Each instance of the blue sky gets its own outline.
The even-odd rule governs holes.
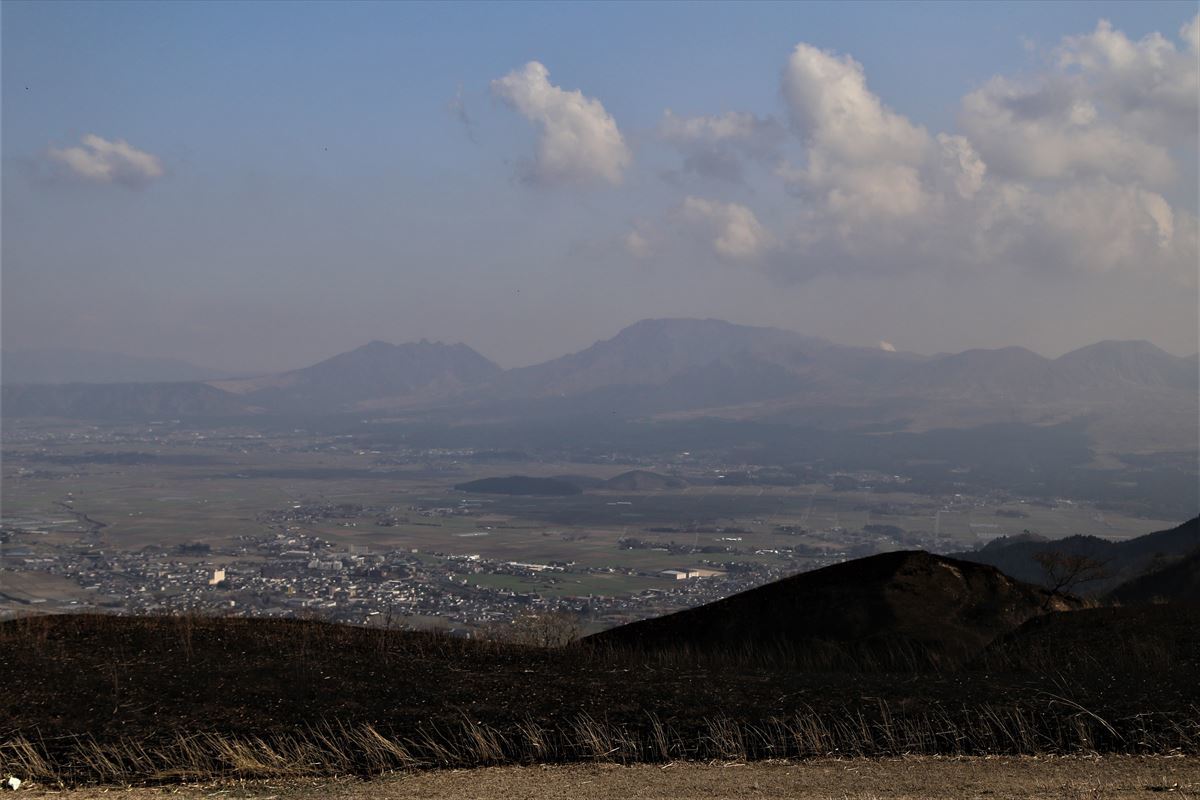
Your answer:
[[[525,363],[576,349],[646,315],[703,315],[792,328],[862,345],[885,339],[916,351],[1022,344],[1051,354],[1101,338],[1149,338],[1180,352],[1195,349],[1195,279],[1175,274],[1194,255],[1195,135],[1191,128],[1158,136],[1138,109],[1112,105],[1140,85],[1103,66],[1061,67],[1064,51],[1084,64],[1093,35],[1101,18],[1134,45],[1158,31],[1175,49],[1167,74],[1187,91],[1197,61],[1179,32],[1197,13],[1195,3],[536,4],[6,3],[2,6],[4,346],[72,346],[176,357],[246,371],[296,366],[374,338],[462,340],[505,364]],[[838,69],[852,56],[885,117],[922,130],[923,155],[867,164],[842,160],[819,177],[813,167],[831,155],[814,142],[823,112],[781,88],[784,71]],[[610,120],[624,153],[598,182],[597,152],[568,152],[588,163],[554,174],[539,155],[539,121],[492,83],[536,60],[548,70],[548,87],[580,93],[603,108],[578,124]],[[1086,162],[1067,153],[1048,166],[1018,164],[991,113],[1023,98],[1076,103],[1097,149]],[[1126,235],[1104,251],[1120,253],[1101,267],[1044,267],[1127,206],[1174,237],[1145,257]],[[939,133],[969,140],[990,180],[970,202],[995,192],[983,216],[953,217],[937,175]],[[129,146],[162,168],[117,179],[84,175],[60,155],[90,134]],[[682,120],[711,120],[734,111],[752,116],[773,139],[749,157],[750,135],[713,146],[663,133],[667,108]],[[950,228],[986,225],[1008,237],[926,269],[929,254],[916,244]],[[837,203],[854,192],[899,196],[898,171],[918,176],[922,196],[881,223]],[[1085,220],[1073,214],[1052,229],[1019,229],[995,210],[1021,192],[1041,199],[1010,212],[1025,220],[1109,192]],[[688,171],[688,157],[736,162],[736,181]],[[823,241],[821,232],[839,224],[864,226],[841,242]],[[964,123],[964,99],[975,91],[988,107]],[[788,60],[801,42],[826,55],[804,64]],[[896,238],[858,247],[879,229]],[[1026,134],[1057,136],[1035,119]],[[995,88],[998,75],[1021,89]],[[1108,170],[1125,153],[1133,165]],[[1171,209],[1166,228],[1157,197]]]

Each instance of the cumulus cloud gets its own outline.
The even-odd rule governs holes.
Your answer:
[[[1031,87],[999,76],[964,99],[962,119],[966,131],[993,169],[1008,176],[1024,179],[1060,179],[1102,175],[1121,180],[1142,180],[1158,184],[1172,179],[1173,165],[1167,149],[1102,114],[1077,81],[1045,80]]]
[[[683,167],[685,172],[730,182],[742,182],[744,178],[744,162],[750,160],[766,163],[778,161],[780,147],[785,138],[784,127],[772,118],[761,118],[746,112],[729,112],[713,116],[680,117],[667,108],[659,124],[657,133],[660,139],[676,148],[684,156]]]
[[[1200,34],[1200,14],[1179,29],[1182,49],[1159,33],[1152,33],[1137,41],[1132,40],[1105,20],[1101,20],[1094,31],[1088,34],[1066,38],[1059,49],[1059,63],[1061,68],[1080,77],[1084,92],[1122,127],[1136,130],[1153,141],[1195,137],[1200,111],[1200,72],[1197,68],[1198,38]]]
[[[1156,32],[1134,41],[1102,19],[1091,33],[1066,37],[1056,50],[1056,60],[1051,71],[1022,80],[997,77],[963,99],[962,125],[987,162],[1000,173],[1022,179],[1068,179],[1101,175],[1120,181],[1140,181],[1156,185],[1168,184],[1177,175],[1169,148],[1195,141],[1200,113],[1200,74],[1196,59],[1197,18],[1180,28],[1181,47]]]
[[[804,165],[781,164],[776,171],[792,193],[804,200],[807,223],[847,242],[859,238],[864,227],[878,234],[887,231],[892,242],[911,221],[918,221],[935,203],[924,171],[937,147],[927,131],[890,109],[868,88],[863,68],[856,60],[800,43],[794,48],[784,69],[782,79],[783,94],[791,116],[793,129],[807,148]]]
[[[922,159],[929,145],[929,137],[925,130],[889,109],[867,88],[863,66],[849,56],[842,56],[802,43],[795,47],[783,72],[782,85],[794,128],[811,147],[838,159],[860,163],[873,161],[915,163]]]
[[[539,138],[534,159],[526,171],[527,180],[542,184],[580,184],[600,182],[615,185],[621,182],[624,171],[631,161],[631,153],[613,118],[597,99],[585,97],[579,90],[568,91],[550,83],[548,69],[539,62],[533,61],[491,83],[491,92],[539,128]]]
[[[49,158],[62,166],[73,176],[85,180],[100,183],[117,183],[132,187],[140,187],[164,175],[165,171],[159,158],[147,152],[138,149],[121,139],[110,141],[94,134],[89,134],[82,137],[80,146],[61,148],[50,147],[46,153]]]
[[[870,89],[863,66],[853,58],[801,43],[790,52],[780,80],[794,138],[779,124],[780,139],[770,143],[769,172],[792,198],[771,215],[776,233],[769,232],[748,205],[689,194],[657,229],[643,224],[627,246],[634,252],[653,240],[656,252],[687,236],[727,261],[755,260],[784,280],[802,280],[824,273],[861,276],[935,270],[938,274],[1003,272],[1025,275],[1054,272],[1097,275],[1122,274],[1195,286],[1200,245],[1193,178],[1177,168],[1181,151],[1196,151],[1200,89],[1200,15],[1180,27],[1177,42],[1155,33],[1135,41],[1103,21],[1090,33],[1063,38],[1037,75],[995,77],[963,97],[959,131],[932,134],[893,109]],[[682,117],[666,111],[657,134],[685,154],[704,154],[711,166],[731,162],[729,176],[740,176],[741,150],[769,130],[770,119],[739,112],[703,117]]]
[[[748,207],[734,203],[726,203],[692,196],[687,196],[677,212],[681,220],[700,229],[710,239],[713,250],[722,258],[734,261],[742,261],[758,257],[773,246],[773,238]]]
[[[879,349],[880,349],[886,352],[897,352],[896,347],[890,342],[882,339],[879,343]]]

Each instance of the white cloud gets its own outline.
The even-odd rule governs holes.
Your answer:
[[[616,185],[621,182],[624,170],[632,160],[631,154],[614,120],[597,99],[585,97],[579,90],[567,91],[550,83],[547,67],[532,60],[524,66],[491,83],[491,91],[524,117],[539,126],[540,133],[534,162],[529,166],[527,177],[534,182],[545,184],[577,184],[600,182]]]
[[[805,280],[821,274],[873,276],[914,272],[1033,275],[1054,272],[1096,276],[1118,274],[1191,287],[1196,284],[1200,223],[1187,198],[1195,197],[1194,175],[1183,175],[1176,165],[1180,151],[1196,151],[1200,70],[1199,15],[1179,30],[1180,44],[1154,33],[1135,42],[1103,21],[1091,33],[1063,39],[1037,75],[995,77],[962,99],[961,130],[933,135],[888,106],[869,89],[863,67],[852,58],[799,43],[789,55],[780,80],[795,139],[772,141],[765,164],[791,197],[772,217],[772,234],[746,205],[688,194],[660,229],[643,224],[626,246],[637,253],[653,240],[656,252],[699,244],[729,262],[754,260],[783,280]],[[772,120],[741,112],[686,118],[667,110],[657,134],[686,156],[703,155],[711,170],[731,164],[729,175],[739,177],[747,143],[757,141]]]
[[[870,161],[913,163],[921,161],[930,144],[925,130],[887,108],[867,87],[862,65],[849,56],[841,56],[801,43],[795,47],[783,72],[783,91],[795,129],[812,148],[839,159],[860,163]]]
[[[813,230],[793,238],[802,243],[822,238],[839,239],[857,252],[863,252],[863,235],[888,238],[888,248],[910,236],[909,227],[920,222],[936,202],[924,173],[937,147],[926,131],[887,107],[868,89],[862,65],[848,56],[841,56],[801,43],[792,51],[782,75],[783,94],[791,115],[794,130],[806,146],[806,162],[801,166],[782,164],[776,170],[791,192],[804,202],[804,224]]]
[[[886,352],[891,352],[893,353],[897,351],[895,346],[890,342],[882,339],[879,343],[879,349],[880,349]]]
[[[1079,81],[1045,77],[1032,86],[998,76],[964,98],[962,120],[966,132],[989,165],[1001,174],[1020,179],[1070,179],[1102,174],[1118,180],[1143,180],[1158,184],[1171,180],[1174,166],[1165,146],[1147,140],[1130,127],[1102,115]]]
[[[1194,282],[1197,248],[1195,218],[1176,213],[1162,196],[1135,186],[1118,184],[1104,177],[1050,191],[1036,191],[1016,183],[1003,186],[988,198],[988,204],[974,220],[985,233],[982,255],[990,261],[998,259],[1042,268],[1055,267],[1103,273],[1124,270],[1137,271],[1145,274],[1164,273],[1182,282]]]
[[[989,165],[999,173],[1020,179],[1065,180],[1102,175],[1119,181],[1139,181],[1165,186],[1178,176],[1169,148],[1195,141],[1200,110],[1200,75],[1196,55],[1197,18],[1181,27],[1182,48],[1156,32],[1134,41],[1102,19],[1091,33],[1066,37],[1055,50],[1056,62],[1045,73],[1020,80],[997,77],[963,99],[962,125]]]
[[[968,139],[957,135],[938,134],[939,154],[938,172],[940,188],[948,194],[951,188],[961,199],[970,199],[982,188],[987,169],[985,164]]]
[[[1152,33],[1135,42],[1103,19],[1090,34],[1065,38],[1058,52],[1060,69],[1079,76],[1081,90],[1087,100],[1103,107],[1115,124],[1124,130],[1135,131],[1152,141],[1168,141],[1195,136],[1200,112],[1200,71],[1197,64],[1197,38],[1200,34],[1200,14],[1180,28],[1183,51],[1160,33]]]
[[[1191,20],[1180,27],[1180,38],[1188,45],[1189,49],[1192,53],[1200,53],[1200,14],[1198,14]]]
[[[110,141],[93,134],[82,136],[81,146],[62,148],[49,147],[47,154],[50,159],[62,165],[74,176],[86,180],[102,183],[119,183],[132,187],[142,186],[164,175],[165,171],[159,158],[134,147],[124,140]]]
[[[687,196],[677,213],[684,222],[700,228],[711,241],[712,249],[723,258],[736,261],[752,259],[761,255],[773,246],[774,240],[770,233],[761,225],[752,211],[744,205],[720,202],[692,196]]]

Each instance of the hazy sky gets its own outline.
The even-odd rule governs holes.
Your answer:
[[[788,328],[842,342],[930,352],[1018,344],[1052,355],[1104,338],[1145,338],[1182,355],[1197,350],[1197,129],[1200,62],[1196,3],[926,4],[558,4],[20,3],[2,5],[2,331],[4,348],[74,347],[181,358],[244,372],[299,366],[374,339],[464,341],[507,367],[574,351],[645,316],[705,316]]]

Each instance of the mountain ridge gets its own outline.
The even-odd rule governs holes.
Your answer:
[[[1033,425],[1056,424],[1083,416],[1115,452],[1185,450],[1195,445],[1198,360],[1173,356],[1146,342],[1103,341],[1051,359],[1023,348],[975,349],[933,356],[841,345],[788,330],[740,325],[714,319],[643,319],[582,350],[535,365],[504,370],[466,345],[423,341],[396,345],[376,340],[304,368],[254,377],[207,381],[189,390],[138,389],[138,383],[98,391],[105,398],[90,405],[85,391],[60,387],[4,389],[4,416],[74,414],[84,417],[138,417],[151,407],[157,415],[179,416],[218,406],[227,414],[435,413],[467,422],[596,416],[650,419],[695,416],[798,424],[863,425],[915,430],[1014,422]],[[161,398],[137,398],[140,392]],[[128,398],[123,412],[118,398]]]

